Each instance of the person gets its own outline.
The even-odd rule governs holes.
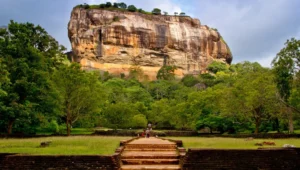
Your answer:
[[[141,137],[145,137],[145,130],[143,130],[143,133],[142,131]]]
[[[149,121],[148,126],[148,127],[151,132],[152,128],[152,125]]]
[[[150,132],[149,128],[147,128],[146,133],[146,138],[149,138],[150,136]]]

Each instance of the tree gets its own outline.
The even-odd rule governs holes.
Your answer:
[[[293,111],[296,112],[300,113],[299,110],[292,106],[289,102],[289,98],[291,97],[293,80],[296,76],[295,76],[298,72],[299,74],[300,62],[300,40],[296,40],[295,38],[290,39],[292,40],[287,40],[286,44],[285,42],[285,47],[279,52],[272,62],[275,74],[275,80],[277,84],[277,88],[279,92],[279,98],[282,103],[287,107],[287,110],[289,122],[289,132],[292,133],[294,132],[293,119]]]
[[[185,75],[181,80],[181,81],[184,85],[188,87],[192,87],[196,85],[196,84],[200,82],[195,76],[191,75]]]
[[[220,71],[228,71],[228,68],[226,64],[222,62],[214,61],[212,63],[208,65],[207,70],[215,74]]]
[[[278,116],[278,110],[280,110],[280,107],[276,101],[276,86],[273,80],[273,76],[272,72],[268,69],[260,67],[261,68],[256,68],[255,62],[254,65],[255,70],[246,72],[238,76],[236,81],[231,88],[230,86],[225,94],[226,98],[223,99],[223,103],[222,112],[226,115],[235,117],[242,122],[253,122],[255,125],[255,133],[259,133],[259,129],[263,121],[266,121],[270,119]]]
[[[168,12],[164,11],[164,13],[163,11],[164,15],[168,15]]]
[[[119,3],[118,2],[118,7],[124,9],[128,8],[127,7],[127,5],[123,2]]]
[[[101,8],[105,8],[106,6],[106,4],[100,4],[99,7]]]
[[[180,16],[185,16],[186,15],[183,11],[182,13],[181,11]]]
[[[105,7],[108,8],[112,6],[111,2],[106,2]]]
[[[118,3],[114,2],[116,3],[113,3],[113,7],[115,8],[119,8],[119,7]]]
[[[127,9],[128,9],[128,11],[132,12],[136,12],[137,10],[137,8],[133,5],[129,5]]]
[[[175,78],[175,70],[178,68],[175,66],[163,66],[158,72],[156,77],[157,79],[168,80],[174,80]]]
[[[178,16],[178,12],[174,12],[175,17],[177,14]]]
[[[161,9],[157,8],[155,8],[152,10],[152,14],[157,15],[161,15]]]
[[[61,114],[65,119],[67,131],[67,135],[70,135],[72,125],[83,115],[94,114],[99,113],[101,110],[100,106],[106,98],[104,93],[103,88],[98,80],[98,76],[92,73],[88,73],[80,69],[80,65],[75,63],[74,63],[69,66],[63,66],[54,72],[53,76],[53,80],[60,95],[61,110]]]
[[[36,127],[40,122],[38,118],[44,116],[55,114],[58,107],[57,103],[55,101],[56,95],[48,75],[57,67],[61,64],[61,60],[64,56],[63,51],[65,48],[59,45],[42,27],[29,23],[17,23],[11,20],[7,30],[1,30],[0,37],[0,44],[1,67],[5,66],[4,70],[0,70],[3,74],[4,84],[1,84],[1,88],[5,95],[0,95],[0,118],[5,122],[2,126],[6,126],[7,133],[11,134],[14,127],[20,127],[15,129],[16,131],[23,132],[25,131],[34,133]]]
[[[84,2],[83,8],[85,9],[89,9],[90,7],[90,5],[85,3]]]

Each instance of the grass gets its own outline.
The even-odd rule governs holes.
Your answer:
[[[300,139],[291,138],[289,139],[255,139],[247,141],[245,139],[241,138],[223,138],[217,137],[213,138],[191,137],[171,137],[168,139],[182,140],[183,144],[186,149],[191,148],[204,148],[225,149],[256,149],[259,147],[254,145],[256,143],[260,143],[264,141],[268,141],[275,142],[276,146],[263,146],[266,147],[281,147],[285,144],[291,144],[297,146],[295,147],[300,147]]]
[[[53,137],[41,138],[19,139],[0,139],[0,153],[18,153],[38,155],[109,155],[113,154],[115,150],[119,145],[120,141],[123,140],[130,139],[130,137],[114,137],[92,136],[78,136],[74,137]],[[43,148],[39,147],[41,142],[45,142],[46,141],[52,141],[49,147]]]

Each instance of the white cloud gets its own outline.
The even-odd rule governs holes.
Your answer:
[[[266,63],[271,61],[271,56],[265,54],[276,54],[283,46],[286,39],[297,36],[297,33],[300,27],[299,18],[300,20],[300,13],[298,9],[300,5],[300,1],[294,0],[287,1],[285,0],[262,0],[240,1],[236,0],[220,1],[209,1],[201,0],[196,2],[195,8],[191,12],[201,20],[202,24],[217,28],[229,45],[233,54],[233,63],[246,60],[253,61],[260,61],[264,65],[270,65]]]

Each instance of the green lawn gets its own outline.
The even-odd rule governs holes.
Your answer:
[[[169,137],[169,139],[171,139],[182,140],[183,144],[186,149],[191,148],[206,148],[227,149],[256,149],[259,147],[254,145],[256,143],[260,143],[264,141],[266,141],[275,142],[276,146],[263,146],[266,147],[281,147],[285,144],[291,144],[297,146],[295,147],[300,147],[300,139],[293,139],[295,138],[287,139],[256,139],[248,141],[244,139],[240,138],[221,138],[217,137],[213,138],[191,137]]]
[[[126,139],[130,139],[130,137],[114,137],[92,136],[77,136],[73,137],[52,137],[42,138],[20,139],[0,139],[0,153],[22,153],[40,155],[91,155],[95,154],[104,155],[109,155],[113,154],[115,150],[119,145],[120,141]],[[44,148],[40,148],[40,143],[45,141],[52,141],[51,146]]]

